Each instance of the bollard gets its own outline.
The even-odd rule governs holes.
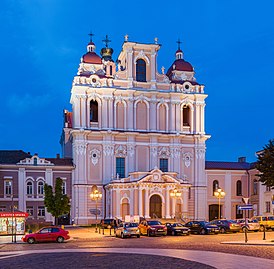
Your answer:
[[[104,227],[101,229],[103,230],[102,234],[104,235]]]
[[[245,243],[249,242],[248,241],[247,232],[247,228],[244,229],[245,237]]]
[[[263,240],[266,240],[266,232],[265,234],[266,230],[265,226],[262,227],[264,227],[263,232]]]

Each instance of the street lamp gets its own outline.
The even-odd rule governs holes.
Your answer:
[[[174,189],[170,191],[170,196],[173,198],[175,198],[175,210],[174,215],[176,215],[176,208],[177,202],[177,198],[180,198],[182,194],[177,188]]]
[[[90,194],[90,198],[95,201],[96,208],[95,212],[96,218],[96,228],[95,230],[96,234],[98,232],[97,227],[97,214],[98,216],[97,207],[97,202],[102,199],[102,193],[100,192],[97,189],[95,190]]]
[[[218,215],[218,219],[220,219],[221,215],[220,217],[221,213],[221,204],[220,202],[221,198],[224,198],[226,194],[221,188],[219,188],[214,191],[214,195],[218,200],[219,210]]]

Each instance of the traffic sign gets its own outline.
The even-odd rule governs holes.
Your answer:
[[[238,210],[253,210],[253,205],[247,204],[249,205],[240,205],[238,206]]]

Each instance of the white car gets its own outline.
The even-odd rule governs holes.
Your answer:
[[[247,228],[247,231],[251,231],[258,232],[260,229],[260,225],[258,221],[259,220],[253,219],[254,220],[248,219],[247,218],[247,222],[245,219],[238,219],[237,222],[238,223],[240,224],[243,231],[244,232]]]
[[[138,223],[130,222],[124,222],[119,225],[115,232],[116,233],[116,237],[120,237],[123,238],[137,236],[135,237],[140,238],[140,231],[138,227]]]

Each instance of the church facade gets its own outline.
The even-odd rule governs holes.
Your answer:
[[[89,195],[95,187],[103,194],[103,198],[98,205],[103,216],[123,218],[127,215],[138,215],[146,217],[173,218],[180,213],[183,218],[200,219],[207,219],[207,211],[205,205],[207,201],[207,182],[205,170],[205,161],[206,141],[210,136],[205,133],[205,124],[204,120],[206,95],[203,86],[196,81],[192,65],[184,59],[182,51],[179,47],[175,54],[175,58],[166,73],[163,67],[160,74],[157,70],[157,59],[160,48],[156,38],[153,44],[143,44],[129,41],[126,36],[116,65],[112,58],[113,50],[106,45],[101,51],[101,57],[95,53],[95,45],[91,40],[87,47],[87,53],[82,57],[77,74],[74,78],[71,93],[72,112],[65,111],[65,124],[62,137],[63,153],[64,157],[72,157],[75,165],[73,181],[72,204],[72,215],[76,223],[90,223],[95,218],[89,210],[96,207]],[[174,198],[170,195],[174,190],[180,193],[180,197]]]

